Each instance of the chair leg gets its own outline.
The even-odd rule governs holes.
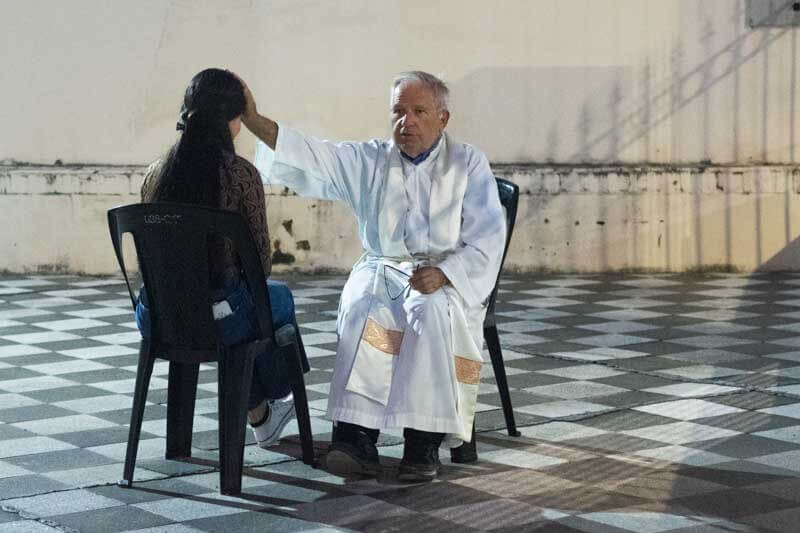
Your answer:
[[[151,350],[150,342],[143,339],[140,344],[139,358],[135,386],[127,446],[123,477],[118,485],[130,487],[132,484],[144,410],[155,358]]]
[[[484,337],[486,341],[490,355],[504,413],[508,434],[516,437],[521,435],[516,427],[502,354],[501,348],[497,331],[496,326],[484,327]]]
[[[475,421],[473,421],[472,434],[471,441],[468,443],[465,442],[461,445],[455,448],[450,448],[451,458],[451,462],[463,464],[477,462],[478,458],[477,453],[476,440]]]
[[[290,355],[290,358],[294,360],[293,368],[289,371],[296,376],[292,381],[291,385],[295,403],[295,410],[300,436],[302,451],[302,459],[305,464],[316,467],[316,463],[313,444],[313,437],[311,427],[307,396],[301,363],[299,359],[299,355],[296,349],[290,351],[295,353]]]
[[[255,342],[248,345],[226,349],[219,362],[218,371],[219,431],[220,492],[227,495],[239,494],[241,491],[247,407],[250,390],[254,358],[258,349],[263,349],[263,343]]]
[[[295,320],[294,324],[295,331],[295,337],[299,353],[300,358],[301,366],[303,373],[307,373],[310,371],[310,367],[307,356],[301,336],[299,332],[299,328]]]
[[[170,362],[168,384],[167,427],[166,451],[165,455],[166,459],[185,458],[191,457],[191,448],[193,423],[199,368],[199,364],[189,364]]]
[[[313,438],[310,421],[310,417],[303,370],[301,345],[294,341],[301,336],[296,332],[291,341],[279,347],[280,350],[286,358],[288,373],[294,399],[296,416],[300,435],[303,463],[315,467],[316,463],[313,445]],[[278,336],[280,343],[288,337],[284,335]]]

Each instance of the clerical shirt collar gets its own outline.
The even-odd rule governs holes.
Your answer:
[[[407,160],[413,164],[416,165],[425,161],[438,145],[441,141],[442,135],[440,134],[439,138],[433,143],[431,147],[417,156],[412,158],[412,157],[406,154],[401,150],[400,151],[401,155]]]

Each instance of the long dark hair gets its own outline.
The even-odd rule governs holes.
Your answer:
[[[221,187],[220,176],[227,164],[226,152],[230,155],[235,153],[228,122],[245,112],[246,104],[243,85],[233,74],[225,70],[212,68],[201,71],[194,76],[186,90],[177,129],[182,131],[181,136],[168,152],[156,175],[151,201],[167,201],[196,204],[219,207]]]

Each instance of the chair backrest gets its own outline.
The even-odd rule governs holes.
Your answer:
[[[182,353],[188,358],[209,360],[216,351],[217,343],[210,301],[211,289],[209,282],[209,240],[213,237],[230,239],[243,267],[248,285],[255,301],[268,303],[256,306],[262,339],[273,336],[271,314],[263,269],[250,231],[241,215],[233,212],[193,205],[172,203],[140,203],[115,208],[108,211],[109,228],[116,255],[127,284],[132,303],[135,308],[135,299],[125,267],[121,243],[123,234],[132,233],[141,274],[150,304],[151,328],[150,337],[154,347],[160,353]]]
[[[515,223],[517,211],[519,194],[519,187],[515,184],[507,180],[496,177],[499,196],[501,204],[504,208],[506,217],[506,239],[500,267],[501,271],[507,254]],[[497,279],[489,300],[484,326],[494,325],[495,321],[495,305],[500,273],[498,273]]]

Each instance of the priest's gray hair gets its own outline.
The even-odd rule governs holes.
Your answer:
[[[432,92],[438,111],[447,111],[448,107],[449,89],[444,81],[437,77],[429,73],[422,71],[408,71],[397,74],[393,79],[391,90],[391,96],[393,99],[394,90],[402,84],[407,82],[420,83]]]

